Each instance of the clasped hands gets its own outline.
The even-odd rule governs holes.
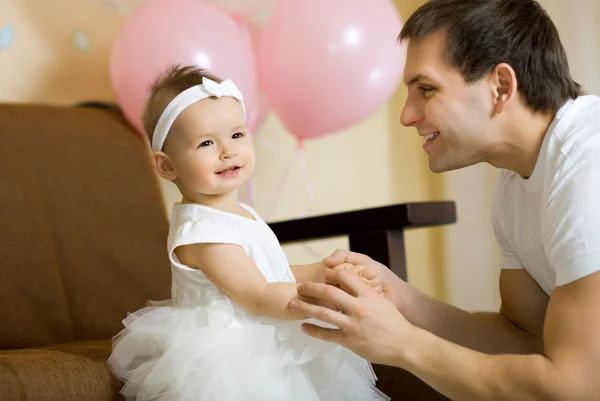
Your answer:
[[[324,283],[340,288],[341,288],[341,279],[342,275],[340,273],[347,275],[352,275],[358,278],[376,293],[381,294],[383,293],[383,288],[381,284],[381,279],[378,273],[375,269],[361,265],[356,265],[345,262],[331,267],[327,266]]]
[[[356,256],[368,259],[374,265],[373,261],[365,256],[344,251],[337,251],[332,256],[322,261],[327,267],[324,283],[306,282],[301,284],[298,289],[300,297],[289,302],[289,309],[308,318],[313,318],[338,328],[326,328],[308,323],[302,325],[303,330],[310,336],[339,344],[374,363],[389,364],[398,364],[398,358],[402,358],[414,328],[399,311],[394,303],[388,299],[389,290],[385,281],[389,278],[384,266],[378,267],[366,266],[356,262]]]

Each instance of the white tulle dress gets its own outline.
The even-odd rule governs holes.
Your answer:
[[[172,273],[172,297],[169,301],[156,302],[128,316],[123,322],[125,327],[113,340],[113,351],[107,363],[115,375],[125,383],[121,392],[127,399],[161,401],[375,401],[390,400],[375,387],[376,378],[369,362],[340,346],[311,338],[300,330],[301,321],[279,321],[251,314],[226,296],[199,270],[190,269],[178,261],[174,248],[193,243],[229,243],[241,245],[269,282],[295,282],[287,259],[274,234],[250,206],[243,205],[253,216],[254,220],[196,204],[176,204],[173,209],[168,244]]]

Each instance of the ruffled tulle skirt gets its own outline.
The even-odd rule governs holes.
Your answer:
[[[301,332],[299,321],[269,321],[238,316],[231,308],[216,305],[208,307],[180,307],[165,305],[145,308],[130,315],[123,321],[125,328],[113,340],[113,351],[108,361],[109,366],[115,375],[125,383],[121,393],[128,399],[162,401],[376,401],[390,399],[375,388],[375,375],[369,362],[340,346],[312,338]]]

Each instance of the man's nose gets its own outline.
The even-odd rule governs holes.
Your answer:
[[[402,125],[408,127],[413,126],[422,121],[424,117],[422,111],[418,108],[417,108],[415,104],[407,99],[400,116],[400,121]]]

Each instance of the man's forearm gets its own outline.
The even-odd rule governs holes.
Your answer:
[[[409,296],[405,297],[405,304],[401,311],[412,324],[449,341],[477,351],[490,354],[511,353],[522,354],[539,353],[543,351],[542,340],[521,329],[500,313],[488,312],[477,312],[471,313],[429,297],[411,287]]]
[[[409,371],[438,391],[454,400],[467,401],[473,400],[506,401],[512,400],[527,401],[542,401],[579,399],[573,392],[573,385],[565,379],[544,355],[487,355],[449,342],[419,328],[414,328],[415,332],[406,348],[405,354],[397,354],[397,359],[390,364]]]

